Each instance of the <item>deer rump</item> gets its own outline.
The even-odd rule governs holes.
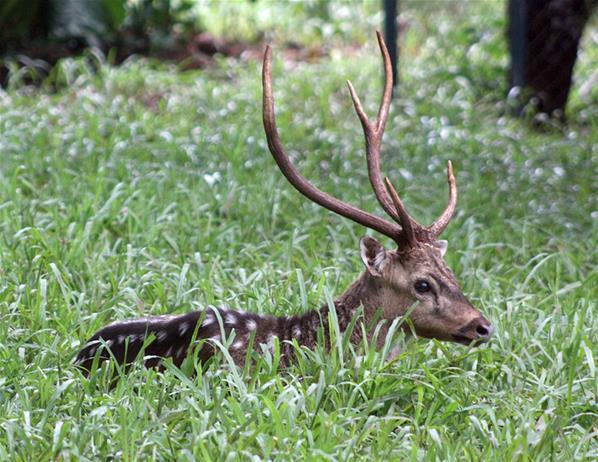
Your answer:
[[[294,338],[301,340],[306,320],[299,316],[280,318],[218,308],[209,308],[176,316],[157,316],[113,323],[100,330],[83,346],[73,363],[87,374],[92,370],[94,361],[101,362],[112,360],[118,364],[128,366],[142,355],[145,367],[160,367],[163,359],[169,358],[175,366],[180,366],[186,357],[195,352],[202,363],[207,361],[221,348],[227,348],[234,361],[239,364],[244,363],[250,343],[257,345],[264,344],[271,349],[275,338],[281,341],[281,358],[285,361],[292,353],[293,346],[283,344],[281,340]]]

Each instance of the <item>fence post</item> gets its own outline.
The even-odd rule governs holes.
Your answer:
[[[527,41],[527,0],[510,0],[508,5],[509,27],[510,74],[509,91],[514,87],[518,87],[521,91],[526,85],[526,68],[527,50],[528,46]],[[512,107],[513,115],[520,115],[523,108],[522,102],[520,101]]]
[[[393,96],[398,82],[398,56],[397,43],[398,31],[397,26],[398,0],[383,0],[384,4],[385,17],[384,22],[385,41],[387,45],[392,65],[393,89]]]

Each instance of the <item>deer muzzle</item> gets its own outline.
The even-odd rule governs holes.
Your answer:
[[[474,319],[457,331],[457,333],[452,335],[455,342],[467,345],[474,343],[486,343],[491,337],[494,329],[490,322],[481,316]]]

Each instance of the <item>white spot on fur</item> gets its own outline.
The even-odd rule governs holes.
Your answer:
[[[94,355],[89,356],[85,357],[84,357],[76,360],[73,364],[76,365],[84,363],[88,361],[93,361],[94,357]]]
[[[114,321],[111,323],[106,326],[109,327],[119,325],[125,325],[145,321],[145,318],[135,318],[137,319],[124,320],[120,320]]]
[[[178,357],[182,356],[185,348],[184,344],[183,346],[179,347],[179,348],[176,353],[177,358]]]
[[[236,340],[231,346],[231,348],[236,350],[240,349],[244,346],[245,342],[242,340]]]
[[[302,332],[300,326],[300,324],[295,324],[293,327],[292,332],[294,337],[300,337]]]
[[[172,315],[161,315],[159,316],[155,316],[148,318],[153,322],[160,322],[169,321],[178,317],[180,316]]]
[[[110,323],[107,327],[111,326],[120,325],[125,325],[137,323],[149,323],[153,324],[160,323],[165,323],[170,321],[180,316],[170,315],[161,315],[157,316],[154,316],[137,318],[124,320],[120,320]]]
[[[105,343],[109,348],[114,342],[114,340],[110,339],[106,341]]]
[[[152,367],[157,366],[161,363],[161,358],[156,356],[157,355],[147,355],[143,357],[144,363],[147,366],[149,366],[150,361],[154,360],[155,362],[156,363],[152,364]]]
[[[159,331],[156,335],[158,341],[162,341],[167,338],[168,334],[168,332],[166,331]]]
[[[97,347],[95,346],[91,346],[87,351],[87,352],[91,358],[93,358],[97,350]]]
[[[190,328],[190,324],[188,323],[182,323],[179,328],[179,335],[182,336],[184,335],[186,331]]]
[[[215,321],[215,317],[211,315],[207,315],[205,319],[203,320],[201,325],[202,327],[206,327],[214,323]]]
[[[173,348],[172,346],[168,348],[164,354],[164,356],[168,357],[171,356]]]
[[[236,322],[237,321],[236,314],[231,312],[231,313],[226,314],[225,319],[225,323],[234,325]]]
[[[119,335],[117,339],[117,343],[123,343],[125,339],[125,335]]]
[[[254,319],[250,319],[246,321],[246,329],[249,331],[255,331],[257,327],[257,324],[255,320]]]
[[[97,347],[102,342],[99,340],[94,340],[85,344],[84,348],[90,348],[95,346]]]

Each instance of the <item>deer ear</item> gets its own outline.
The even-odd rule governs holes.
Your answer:
[[[446,240],[438,240],[434,242],[434,245],[440,252],[443,258],[448,248],[448,241]]]
[[[360,241],[360,251],[362,260],[368,271],[368,272],[374,276],[380,276],[388,260],[387,252],[381,244],[375,239],[369,236],[364,236]]]

